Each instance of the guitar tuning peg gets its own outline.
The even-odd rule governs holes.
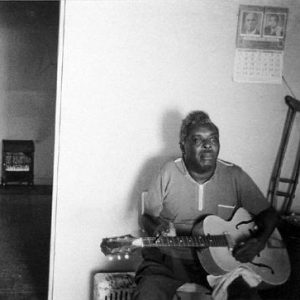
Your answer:
[[[113,256],[109,255],[111,256],[108,256],[108,260],[111,261],[114,259]]]

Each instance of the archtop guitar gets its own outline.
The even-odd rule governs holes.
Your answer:
[[[146,247],[191,247],[196,248],[198,257],[203,267],[209,274],[216,275],[221,275],[230,271],[239,266],[246,265],[261,276],[263,282],[262,287],[267,287],[280,285],[286,282],[290,275],[290,263],[287,251],[279,232],[276,228],[266,243],[266,246],[252,262],[244,263],[239,262],[233,257],[232,252],[235,246],[251,237],[256,230],[256,226],[252,219],[251,215],[243,208],[239,208],[230,221],[226,221],[215,215],[208,215],[205,219],[194,226],[191,236],[179,236],[171,237],[167,236],[155,237],[142,237],[136,238],[130,235],[108,238],[103,239],[100,246],[103,253],[110,256],[127,257],[134,249]]]

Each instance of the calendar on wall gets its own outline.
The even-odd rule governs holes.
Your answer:
[[[234,66],[233,79],[237,82],[276,83],[280,84],[282,81],[283,57],[285,42],[288,9],[280,7],[268,7],[258,6],[240,5],[238,21]]]
[[[283,64],[283,52],[276,52],[264,51],[258,50],[236,49],[235,60],[234,73],[235,77],[235,81],[240,82],[256,82],[277,83],[281,83]]]

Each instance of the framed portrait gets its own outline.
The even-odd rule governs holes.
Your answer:
[[[241,17],[240,20],[240,34],[243,35],[260,36],[262,32],[263,15],[263,11],[254,11],[248,10],[246,11],[242,11]]]
[[[284,38],[286,27],[286,22],[287,16],[285,13],[267,12],[265,14],[263,29],[263,36],[268,37]]]

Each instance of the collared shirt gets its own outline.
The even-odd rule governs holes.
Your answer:
[[[212,214],[217,215],[224,219],[230,219],[235,207],[243,207],[251,213],[256,214],[270,206],[270,205],[252,179],[239,167],[233,164],[218,160],[214,174],[208,181],[203,184],[197,183],[191,176],[187,170],[182,158],[178,159],[167,163],[161,170],[156,179],[151,186],[145,198],[144,208],[146,213],[153,216],[159,216],[164,219],[173,222],[177,231],[190,235],[193,226],[196,220],[208,214]],[[183,258],[191,258],[191,253],[190,249],[176,249],[172,255]],[[171,250],[164,249],[162,250],[169,252]]]

